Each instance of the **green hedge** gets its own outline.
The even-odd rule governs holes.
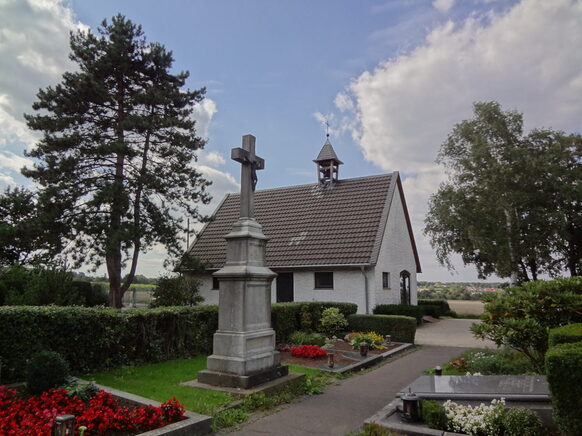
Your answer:
[[[447,301],[442,299],[418,299],[418,307],[420,307],[424,315],[429,315],[438,318],[441,316],[446,316],[451,314],[451,310],[449,305]]]
[[[0,352],[1,368],[0,381],[5,383],[22,380],[27,361],[36,353],[42,350],[56,351],[65,358],[75,373],[82,373],[135,362],[152,362],[212,352],[212,336],[217,328],[217,306],[183,307],[121,311],[99,308],[42,306],[9,306],[0,308]]]
[[[357,313],[357,305],[352,303],[320,302],[291,302],[289,303],[278,303],[272,304],[271,318],[272,326],[276,333],[277,342],[286,342],[292,333],[299,330],[308,331],[317,331],[322,312],[329,307],[337,307],[346,318],[350,315]]]
[[[416,322],[413,317],[393,315],[350,315],[348,318],[349,328],[353,331],[359,331],[364,332],[373,331],[384,336],[390,334],[393,340],[399,342],[414,343],[416,328]]]
[[[582,435],[582,397],[580,390],[582,383],[582,342],[559,344],[550,348],[545,356],[546,374],[550,389],[555,421],[562,433],[570,435]]]
[[[559,344],[566,343],[571,343],[582,342],[582,323],[575,323],[556,328],[550,330],[549,335],[549,346],[551,347]]]
[[[55,351],[62,355],[69,364],[73,373],[84,373],[131,363],[154,362],[212,352],[213,333],[218,329],[218,306],[166,307],[154,309],[136,309],[125,311],[102,308],[42,306],[0,306],[0,384],[22,380],[27,361],[36,353],[43,350]],[[272,323],[279,342],[285,341],[291,333],[306,325],[306,321],[301,322],[304,317],[315,331],[322,311],[328,307],[337,307],[346,317],[357,311],[357,305],[345,303],[309,302],[305,303],[282,303],[272,305]],[[312,319],[302,316],[306,313],[312,314]]]
[[[373,313],[379,315],[397,315],[413,317],[416,319],[417,325],[421,325],[422,323],[423,312],[422,308],[418,306],[406,305],[392,305],[384,304],[376,306],[373,310]]]

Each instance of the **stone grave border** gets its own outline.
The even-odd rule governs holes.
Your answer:
[[[414,344],[408,343],[402,343],[398,346],[381,354],[372,355],[362,360],[340,368],[332,369],[324,365],[316,368],[317,369],[326,372],[338,374],[365,369],[375,365],[386,359],[402,352],[410,348],[414,347]]]

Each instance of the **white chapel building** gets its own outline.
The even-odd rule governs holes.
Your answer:
[[[375,306],[381,304],[417,304],[417,273],[422,272],[399,173],[344,179],[339,178],[340,162],[328,138],[315,161],[318,177],[317,183],[255,191],[255,219],[263,228],[263,233],[269,238],[266,247],[266,265],[279,275],[272,282],[272,302],[309,301],[351,302],[358,305],[358,313],[371,313]],[[195,275],[201,281],[200,292],[205,304],[218,304],[220,282],[211,274],[224,266],[226,254],[226,236],[239,216],[239,194],[227,194],[188,250],[187,255],[200,261],[205,265],[205,273]],[[180,271],[189,274],[183,265]]]

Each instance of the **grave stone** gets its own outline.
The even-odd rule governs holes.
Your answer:
[[[207,370],[198,372],[198,382],[210,385],[247,389],[288,374],[288,367],[279,365],[279,354],[275,349],[275,333],[271,326],[271,283],[276,274],[265,266],[265,250],[267,239],[263,233],[261,225],[254,219],[254,191],[257,180],[256,171],[264,169],[264,160],[255,155],[255,136],[245,135],[243,139],[243,147],[232,149],[231,156],[233,160],[241,163],[241,183],[240,218],[234,225],[231,232],[225,236],[227,243],[226,263],[223,268],[213,274],[220,281],[219,300],[219,327],[213,338],[213,354],[207,359]]]

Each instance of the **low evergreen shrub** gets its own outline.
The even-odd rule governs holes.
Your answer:
[[[416,322],[414,318],[405,316],[391,315],[354,315],[348,316],[348,324],[351,331],[367,332],[372,331],[382,335],[390,335],[393,341],[410,343],[414,343],[414,339],[416,330]]]
[[[314,345],[321,346],[325,345],[326,340],[324,336],[318,333],[305,332],[301,331],[296,331],[291,335],[289,339],[289,343],[295,345]]]
[[[429,400],[421,400],[421,418],[429,428],[441,430],[447,430],[447,419],[446,415],[445,410],[438,402]]]
[[[422,323],[423,312],[422,308],[418,306],[406,305],[389,305],[385,304],[383,305],[379,305],[374,308],[373,314],[380,315],[397,315],[413,317],[416,319],[417,325],[421,325]]]
[[[424,315],[428,315],[433,316],[437,318],[441,316],[451,316],[452,311],[447,301],[443,299],[418,299],[418,306],[422,308]]]
[[[542,423],[537,413],[530,409],[522,408],[507,408],[501,416],[501,426],[504,436],[521,436],[525,435],[530,436],[545,436],[547,432]]]
[[[549,347],[559,344],[566,343],[571,343],[582,342],[582,323],[573,323],[575,324],[570,324],[560,327],[555,328],[550,330],[549,335]]]
[[[26,381],[27,391],[33,395],[37,395],[50,389],[62,386],[65,384],[69,375],[69,366],[62,356],[56,352],[43,350],[33,355],[26,369]]]
[[[324,334],[329,337],[338,336],[343,332],[344,332],[348,325],[346,318],[339,310],[339,308],[331,307],[324,310],[321,317],[319,324],[319,330]]]
[[[556,345],[548,350],[545,357],[546,376],[550,389],[555,421],[563,434],[582,434],[582,416],[579,411],[582,410],[582,395],[580,395],[580,386],[582,386],[582,373],[579,368],[582,368],[582,342],[566,343]]]

